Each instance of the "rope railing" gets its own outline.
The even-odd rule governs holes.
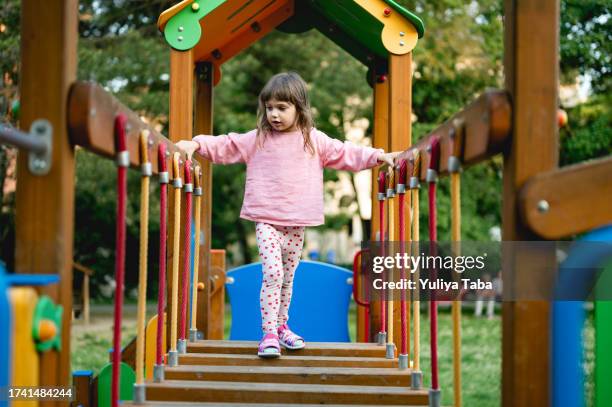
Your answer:
[[[387,167],[387,188],[386,192],[388,213],[388,239],[387,244],[389,248],[389,253],[391,253],[393,249],[391,246],[393,243],[395,232],[395,207],[393,201],[395,197],[395,172],[393,167]],[[394,331],[394,290],[387,290],[387,296],[386,300],[387,310],[387,333],[386,358],[391,359],[395,358]],[[394,281],[394,268],[389,268],[388,275],[388,281]]]
[[[461,167],[460,157],[462,152],[464,123],[462,119],[456,119],[453,123],[450,136],[452,155],[449,156],[448,163],[448,169],[450,174],[451,192],[451,230],[452,252],[453,256],[457,257],[461,255],[460,243],[461,239],[460,175]],[[460,296],[452,302],[452,320],[453,342],[453,374],[454,406],[460,407],[462,405],[461,386],[461,298]]]
[[[170,321],[170,349],[168,353],[168,366],[173,367],[178,366],[177,336],[178,316],[179,261],[180,236],[181,206],[181,191],[183,187],[182,181],[179,170],[180,164],[180,153],[175,152],[172,160],[173,176],[174,200],[173,241],[172,252],[173,250],[172,273],[171,314]]]
[[[142,130],[140,137],[141,182],[140,207],[140,225],[139,258],[138,297],[137,314],[137,336],[136,367],[136,381],[134,387],[134,401],[140,403],[145,401],[144,366],[146,310],[147,274],[148,241],[149,203],[149,192],[150,178],[152,174],[152,168],[149,158],[148,150],[150,146],[149,133],[147,130]]]
[[[429,228],[430,256],[437,256],[437,183],[440,154],[440,142],[438,138],[433,138],[429,147],[430,148],[429,163],[427,170],[428,196]],[[436,406],[440,406],[440,392],[438,363],[438,311],[435,290],[431,290],[430,295],[430,331],[431,377],[430,404]],[[430,279],[435,282],[437,271],[435,267],[430,272],[431,274]]]
[[[183,187],[185,198],[184,202],[185,206],[184,227],[183,264],[182,285],[181,304],[180,308],[181,314],[179,328],[179,339],[178,350],[179,354],[185,354],[187,351],[187,338],[186,334],[187,316],[188,291],[190,279],[191,259],[191,241],[192,215],[192,201],[193,187],[191,169],[192,164],[190,160],[185,160],[184,171],[185,182]]]
[[[192,290],[191,313],[190,335],[189,338],[190,342],[195,342],[197,339],[197,332],[196,323],[197,319],[198,289],[199,252],[200,242],[200,232],[201,212],[202,198],[203,192],[201,184],[201,170],[200,166],[196,166],[194,170],[194,191],[193,191],[195,207],[194,218],[194,224],[195,232],[194,241],[195,241],[193,257],[193,273]]]
[[[379,233],[378,240],[380,243],[381,256],[384,256],[385,248],[384,249],[385,235],[385,207],[387,175],[387,173],[380,170],[378,180],[378,193],[377,197],[379,202]],[[385,291],[383,291],[380,296],[380,327],[378,337],[378,344],[382,345],[387,342],[386,313],[386,306]],[[381,277],[384,279],[384,273]]]
[[[111,395],[112,407],[118,407],[120,377],[121,349],[121,328],[124,286],[125,264],[126,238],[126,217],[127,195],[127,169],[129,165],[129,152],[126,146],[126,116],[121,114],[115,118],[115,134],[117,157],[116,155],[117,173],[117,209],[116,224],[115,277],[116,283],[114,313],[112,368]]]
[[[160,239],[158,295],[157,313],[156,346],[156,357],[153,374],[154,381],[159,382],[164,381],[164,372],[163,355],[166,351],[163,347],[163,340],[165,321],[165,312],[166,302],[165,298],[166,286],[166,263],[167,223],[167,198],[169,178],[169,174],[167,170],[167,160],[169,153],[166,148],[165,144],[160,144],[158,148],[158,165],[160,189]]]

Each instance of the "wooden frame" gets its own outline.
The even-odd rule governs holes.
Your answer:
[[[608,157],[603,159],[582,163],[536,175],[527,181],[521,190],[519,195],[522,220],[533,232],[546,239],[555,240],[590,230],[599,226],[612,223],[612,211],[610,211],[610,200],[612,196],[612,158]]]
[[[127,147],[130,154],[130,165],[135,168],[140,166],[139,139],[141,131],[145,130],[149,131],[149,136],[153,143],[150,146],[149,159],[152,164],[152,171],[155,175],[158,171],[158,159],[157,148],[160,143],[164,143],[171,156],[175,152],[180,152],[174,144],[151,126],[143,122],[138,115],[123,105],[113,96],[98,85],[90,82],[76,82],[71,87],[68,103],[68,113],[67,117],[69,134],[72,143],[105,157],[115,159],[116,153],[114,135],[114,118],[121,113],[127,115]]]
[[[502,236],[504,241],[523,240],[537,240],[537,236],[527,230],[518,215],[519,190],[529,178],[541,172],[555,168],[558,162],[557,95],[558,80],[559,0],[505,0],[505,50],[504,63],[506,75],[506,87],[513,101],[512,146],[504,153]],[[548,302],[503,302],[502,349],[502,406],[544,406],[550,404],[550,306]],[[546,267],[546,259],[537,259],[541,269],[534,273],[535,266],[525,267],[534,262],[530,255],[524,255],[503,258],[502,276],[505,270],[512,270],[512,280],[505,279],[503,284],[513,288],[520,285],[537,286],[550,286],[553,277],[550,273],[555,263],[554,258],[548,259],[550,267]]]
[[[41,354],[39,386],[68,386],[70,382],[70,311],[72,307],[72,274],[74,218],[75,163],[74,150],[67,135],[66,116],[68,94],[70,85],[76,78],[76,68],[78,29],[78,0],[41,2],[36,0],[23,0],[21,10],[21,75],[20,79],[21,109],[21,127],[28,129],[34,120],[45,118],[51,123],[53,130],[53,149],[51,170],[46,176],[35,176],[28,171],[28,154],[18,154],[17,166],[15,268],[15,273],[35,273],[60,274],[60,283],[39,289],[40,293],[48,295],[65,310],[61,328],[62,336],[61,351],[50,350]],[[61,405],[52,402],[47,405]]]
[[[476,164],[504,151],[510,143],[512,120],[512,108],[509,96],[505,91],[493,90],[484,93],[473,102],[420,140],[412,148],[420,150],[421,166],[420,179],[425,182],[430,155],[427,149],[433,137],[440,137],[440,164],[438,170],[438,174],[443,176],[448,174],[448,159],[452,152],[451,133],[454,121],[459,120],[464,123],[463,151],[459,156],[462,166],[466,167]],[[408,159],[408,150],[400,155],[397,159]]]

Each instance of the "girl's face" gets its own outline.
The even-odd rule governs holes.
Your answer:
[[[297,130],[297,117],[295,105],[289,102],[274,100],[276,99],[271,99],[265,102],[266,114],[266,118],[274,130],[280,132],[288,132]]]

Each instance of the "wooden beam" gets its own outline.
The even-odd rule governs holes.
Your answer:
[[[308,342],[308,346],[300,351],[300,354],[306,356],[332,356],[385,357],[385,347],[370,343],[328,343]],[[220,353],[243,354],[252,354],[258,343],[254,341],[242,341],[234,340],[230,341],[208,340],[203,341],[199,341],[188,346],[188,353]]]
[[[429,160],[429,154],[426,149],[430,145],[432,137],[439,137],[441,149],[439,175],[448,175],[448,158],[451,154],[452,148],[450,134],[454,120],[460,120],[464,123],[464,149],[460,158],[464,167],[476,164],[502,152],[509,145],[512,120],[512,109],[509,96],[505,91],[493,90],[484,93],[464,109],[452,117],[419,141],[414,147],[420,150],[422,160],[420,180],[425,181]],[[408,151],[397,157],[400,159],[408,157]]]
[[[61,328],[61,351],[51,350],[40,354],[40,386],[67,386],[71,385],[70,362],[70,311],[72,307],[72,278],[74,211],[75,167],[74,150],[68,139],[66,123],[66,110],[69,88],[76,77],[78,28],[78,0],[52,1],[23,0],[21,8],[21,71],[20,84],[22,129],[28,129],[34,120],[45,119],[49,121],[53,130],[52,170],[45,176],[37,176],[29,172],[27,154],[19,154],[17,164],[15,273],[60,274],[60,283],[40,288],[40,293],[47,295],[64,309]],[[61,404],[50,402],[51,406]]]
[[[199,291],[198,298],[197,328],[204,333],[204,338],[209,338],[208,328],[211,321],[216,317],[210,313],[210,287],[209,283],[211,263],[212,211],[212,165],[210,161],[198,156],[196,158],[200,164],[202,171],[202,185],[203,190],[202,201],[200,254],[200,270],[198,270],[198,280],[205,283],[204,291]],[[195,122],[194,131],[196,135],[201,134],[212,135],[214,114],[214,71],[211,63],[197,63],[196,68]]]
[[[323,386],[319,385],[284,383],[263,383],[176,381],[167,380],[162,383],[148,383],[147,388],[147,398],[151,399],[171,401],[219,401],[272,403],[281,400],[290,400],[297,403],[342,404],[367,404],[379,406],[391,404],[406,405],[428,405],[428,390],[412,390],[406,387],[394,387],[329,385]]]
[[[262,366],[192,366],[187,365],[174,368],[166,368],[164,377],[169,380],[193,380],[239,382],[276,383],[289,383],[330,385],[390,386],[411,386],[411,372],[394,368],[369,368],[347,367],[284,367]]]
[[[170,71],[169,140],[175,143],[181,140],[191,140],[193,132],[193,106],[194,70],[193,55],[191,51],[182,52],[170,49]],[[185,199],[181,199],[181,222],[179,234],[180,238],[179,267],[178,294],[177,331],[180,329],[183,270],[184,251],[186,246],[184,229],[185,225],[184,219],[185,215]],[[167,248],[167,291],[168,305],[172,304],[172,278],[174,247],[170,241]],[[168,202],[168,236],[174,236],[174,193],[170,191]],[[168,339],[172,324],[168,323]],[[184,181],[184,169],[181,169],[180,174]],[[188,337],[188,327],[184,336]],[[179,340],[181,332],[176,332]],[[171,319],[171,312],[168,312],[168,318]],[[172,186],[168,190],[173,191]]]
[[[389,96],[389,115],[388,152],[401,151],[407,150],[412,143],[412,131],[411,127],[412,111],[412,52],[402,55],[389,55],[389,85],[390,89]],[[401,304],[399,296],[395,295],[393,303],[393,336],[392,340],[396,347],[398,354],[401,346]],[[389,240],[399,242],[399,200],[397,196],[387,203],[394,206],[394,219],[388,219],[396,225],[393,236],[389,235]],[[410,194],[405,194],[405,214],[409,213],[410,203]],[[407,322],[408,326],[408,339],[410,336],[410,312],[408,312]],[[390,185],[389,188],[395,188],[395,185]]]
[[[519,192],[527,180],[539,173],[556,168],[558,161],[558,132],[556,118],[557,105],[559,28],[559,0],[505,0],[505,58],[506,88],[510,93],[513,102],[512,145],[504,154],[502,230],[503,240],[511,241],[537,240],[537,236],[530,232],[519,216]],[[547,302],[505,301],[503,305],[502,344],[502,406],[544,406],[550,404],[550,335],[533,335],[534,332],[550,333],[550,306]],[[554,258],[535,258],[527,253],[503,256],[504,288],[518,289],[522,287],[550,287],[553,280]]]
[[[210,276],[208,281],[208,285],[210,289],[210,301],[209,316],[207,330],[207,338],[220,340],[224,337],[225,313],[225,306],[226,254],[225,250],[217,249],[211,251],[211,261]]]
[[[372,144],[374,148],[381,148],[388,152],[389,146],[389,108],[388,104],[389,98],[389,82],[385,74],[385,78],[374,78],[374,115],[373,137]],[[380,229],[379,215],[379,202],[377,198],[377,183],[378,172],[372,169],[372,189],[371,187],[372,210],[370,240],[377,241],[377,234]],[[377,341],[378,335],[380,328],[380,302],[376,301],[370,300],[370,341]],[[362,311],[358,316],[358,326],[363,329],[363,320],[364,316]],[[358,307],[359,312],[363,307]]]
[[[397,367],[397,360],[374,357],[358,357],[310,356],[294,355],[290,353],[285,353],[285,357],[272,360],[260,358],[254,353],[241,355],[223,354],[195,353],[182,355],[179,356],[180,364],[195,365],[230,365],[253,366],[262,366],[266,365],[275,366],[329,367],[373,367],[388,368]]]
[[[556,240],[579,233],[585,232],[596,227],[612,223],[612,212],[610,208],[612,200],[612,156],[603,159],[582,163],[536,175],[527,181],[520,193],[520,208],[523,222],[534,232],[545,239]]]
[[[99,85],[89,82],[76,82],[71,86],[68,104],[68,129],[72,143],[102,156],[114,159],[116,155],[114,133],[114,118],[121,113],[127,115],[127,146],[130,153],[130,162],[133,167],[140,167],[139,140],[141,130],[148,130],[153,143],[150,147],[149,158],[152,164],[152,172],[157,174],[158,166],[158,145],[163,142],[171,154],[179,150],[171,141],[158,132],[150,125],[142,121],[138,115],[122,104],[113,96]]]

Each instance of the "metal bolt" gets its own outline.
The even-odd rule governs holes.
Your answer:
[[[184,27],[183,26],[179,26],[178,29],[179,32],[183,32],[184,31]]]
[[[192,9],[194,12],[198,11],[200,7],[198,3],[193,3],[192,5]]]
[[[537,208],[540,213],[545,213],[549,211],[550,207],[549,203],[545,200],[540,200],[537,204]]]
[[[404,41],[400,41],[399,44],[400,46],[404,46],[405,45]]]
[[[165,152],[165,156],[168,157],[170,157],[171,154],[170,151],[166,150]]]
[[[405,34],[404,32],[399,32],[399,34],[402,38]]]
[[[89,115],[92,117],[96,116],[97,113],[95,108],[92,108],[91,110],[90,108]]]
[[[154,140],[152,138],[148,138],[148,144],[150,147],[154,145]]]
[[[180,42],[183,41],[183,36],[178,36],[177,40]]]

